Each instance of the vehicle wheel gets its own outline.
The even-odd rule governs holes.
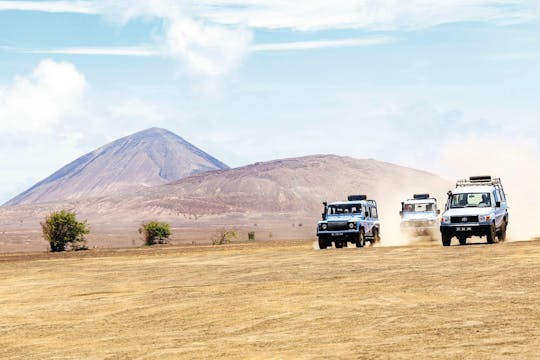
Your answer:
[[[492,244],[496,242],[496,233],[494,224],[492,224],[490,228],[490,230],[488,234],[487,235],[487,242],[488,244]]]
[[[348,241],[345,241],[342,243],[344,248],[347,248],[348,246]]]
[[[372,246],[375,243],[379,243],[380,241],[380,235],[378,229],[375,228],[373,231],[373,239]]]
[[[319,237],[318,242],[320,251],[321,250],[323,250],[327,248],[327,243],[325,238],[321,237]]]
[[[366,243],[364,229],[361,228],[359,232],[358,237],[356,241],[356,246],[357,248],[361,248],[365,246],[365,241]]]
[[[446,247],[451,245],[451,241],[452,237],[448,236],[450,235],[442,234],[442,242],[443,246],[445,246]]]
[[[458,239],[460,244],[461,245],[466,245],[467,243],[467,238],[460,238]]]
[[[507,233],[507,226],[506,222],[504,222],[500,231],[499,240],[499,241],[503,242],[506,241]]]
[[[335,241],[335,247],[338,248],[343,248],[343,242],[339,241]]]

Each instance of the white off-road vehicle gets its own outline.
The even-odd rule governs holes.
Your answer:
[[[380,224],[377,207],[377,203],[373,200],[368,200],[366,195],[352,195],[348,197],[348,201],[328,203],[323,203],[324,207],[324,211],[322,215],[323,220],[317,223],[317,234],[320,249],[325,249],[333,244],[338,248],[346,247],[349,242],[353,243],[358,247],[364,247],[368,240],[372,245],[380,240]]]
[[[458,181],[454,190],[448,192],[448,200],[445,211],[442,216],[440,228],[443,246],[450,246],[452,238],[456,237],[461,245],[465,245],[468,238],[473,236],[486,237],[489,244],[505,240],[509,219],[508,209],[506,196],[500,179],[487,176],[475,176],[468,179]]]
[[[435,234],[437,234],[439,230],[439,224],[438,215],[440,215],[440,211],[437,207],[437,200],[428,194],[414,194],[413,199],[409,199],[401,203],[402,208],[400,212],[401,219],[400,226],[401,232],[409,236],[428,237],[433,240],[435,239]]]

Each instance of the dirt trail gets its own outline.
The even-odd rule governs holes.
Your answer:
[[[0,256],[0,358],[10,359],[77,358],[106,359],[251,358],[363,358],[368,359],[397,358],[500,359],[507,358],[536,359],[540,349],[540,241],[458,247],[420,246],[379,248],[314,250],[311,242],[268,242],[215,247],[179,247],[152,249],[106,250],[85,252],[84,256],[35,254],[13,254]]]

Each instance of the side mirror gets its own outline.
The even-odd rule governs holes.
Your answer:
[[[496,203],[496,208],[500,208],[501,207],[501,203],[502,202],[498,201]]]
[[[367,210],[365,213],[365,217],[368,218],[369,217],[369,213]]]
[[[322,219],[323,221],[326,220],[326,214],[324,213],[322,213]]]
[[[441,214],[441,210],[438,209],[437,211],[437,215],[440,215]]]
[[[399,213],[401,217],[403,215],[403,211],[401,211]]]

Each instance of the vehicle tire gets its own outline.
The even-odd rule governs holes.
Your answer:
[[[442,234],[442,245],[446,247],[451,245],[451,241],[452,237],[448,235],[444,234]]]
[[[318,238],[319,249],[322,250],[326,249],[327,247],[327,243],[325,238],[321,237]]]
[[[380,241],[380,236],[379,232],[377,228],[376,227],[373,231],[373,241],[371,243],[372,245],[376,243],[379,243]]]
[[[345,241],[342,243],[344,248],[347,248],[348,246],[348,241]]]
[[[365,237],[365,233],[363,228],[361,228],[358,235],[356,242],[356,246],[357,248],[361,248],[364,247],[366,242]]]
[[[335,241],[335,247],[338,248],[343,248],[343,242],[339,241]]]
[[[503,242],[506,241],[507,233],[507,226],[506,222],[503,222],[503,224],[501,228],[499,237],[499,241]]]
[[[458,238],[460,246],[461,245],[466,245],[467,243],[467,238],[465,238],[461,237],[463,238]]]
[[[492,244],[496,242],[496,233],[495,226],[496,225],[492,224],[488,233],[486,237],[487,237],[487,242],[488,244]]]

